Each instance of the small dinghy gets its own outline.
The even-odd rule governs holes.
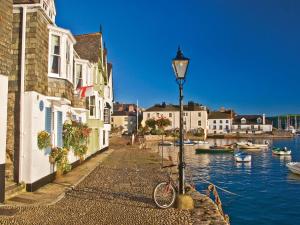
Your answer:
[[[157,145],[162,146],[172,146],[173,144],[173,143],[169,141],[165,141],[163,142],[159,142],[159,144]]]
[[[289,162],[291,163],[287,163],[286,165],[289,169],[290,171],[296,174],[300,175],[300,162]]]
[[[251,162],[252,157],[250,157],[252,156],[241,152],[237,152],[239,153],[235,153],[234,157],[236,162],[242,162],[240,163],[247,162]]]
[[[286,147],[282,148],[273,148],[272,150],[273,154],[278,155],[291,155],[291,150],[290,150]]]
[[[210,143],[206,141],[205,141],[193,141],[195,144],[200,145],[205,145]]]
[[[191,146],[195,145],[195,142],[188,140],[187,140],[183,142],[183,145],[187,146]],[[176,146],[178,146],[180,145],[180,141],[176,141],[175,145],[176,143]]]

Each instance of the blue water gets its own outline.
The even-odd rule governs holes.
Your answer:
[[[202,192],[207,188],[207,184],[203,183],[200,178],[208,180],[219,186],[237,194],[239,196],[232,195],[219,190],[220,195],[225,213],[229,214],[232,225],[252,225],[256,224],[265,225],[277,225],[300,224],[300,176],[291,173],[285,165],[289,161],[300,161],[300,138],[284,140],[277,140],[271,141],[271,146],[282,147],[286,146],[292,150],[292,156],[286,157],[281,157],[272,155],[272,151],[269,149],[257,151],[247,151],[252,157],[252,162],[248,164],[235,163],[234,159],[232,154],[213,155],[205,154],[200,154],[196,155],[193,147],[186,147],[186,160],[188,165],[188,169],[192,175],[195,184],[198,191]],[[232,142],[228,140],[209,140],[213,142]]]
[[[187,166],[186,173],[187,177],[192,177],[198,191],[203,192],[207,189],[208,184],[204,183],[202,179],[207,180],[238,195],[234,195],[218,190],[223,206],[224,212],[229,215],[231,224],[236,225],[296,225],[300,224],[300,176],[291,173],[285,165],[287,162],[296,161],[300,162],[300,137],[294,139],[274,140],[268,140],[271,144],[269,149],[254,151],[247,151],[247,153],[252,155],[252,162],[246,164],[236,163],[232,154],[195,154],[195,146],[185,146],[185,153]],[[292,156],[277,156],[273,155],[271,149],[273,146],[280,147],[289,147],[292,151]],[[175,162],[177,157],[177,151],[173,151],[175,147],[164,147],[164,155],[171,155]],[[234,140],[218,139],[220,140],[209,140],[210,144],[229,144],[238,141]],[[267,140],[253,140],[257,143],[262,143]]]

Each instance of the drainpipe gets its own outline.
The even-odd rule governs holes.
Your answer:
[[[21,72],[20,93],[20,132],[19,136],[20,140],[19,151],[19,172],[18,176],[15,175],[15,180],[18,184],[23,176],[22,171],[23,160],[24,158],[24,147],[23,149],[24,143],[24,101],[25,81],[25,60],[26,40],[26,30],[27,10],[27,6],[23,6],[22,9],[22,36],[21,57]]]

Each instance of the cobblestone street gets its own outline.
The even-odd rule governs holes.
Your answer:
[[[152,190],[156,183],[164,179],[164,175],[160,170],[159,162],[157,154],[152,152],[135,148],[130,146],[126,146],[124,142],[110,146],[116,150],[75,188],[67,192],[64,198],[54,205],[46,206],[11,207],[4,207],[0,208],[1,214],[6,216],[0,216],[0,224],[54,224],[58,225],[69,224],[131,224],[177,224],[181,225],[188,224],[192,224],[191,212],[172,208],[165,210],[158,209],[154,204],[152,197]]]

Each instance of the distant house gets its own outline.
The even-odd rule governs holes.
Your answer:
[[[208,134],[226,134],[231,132],[233,119],[233,113],[230,109],[229,111],[214,111],[209,113],[208,118],[209,129],[208,130]]]
[[[183,118],[184,122],[183,127],[185,131],[191,131],[200,129],[203,129],[205,135],[207,135],[208,126],[207,122],[208,116],[206,107],[197,103],[191,102],[184,106]],[[179,106],[177,105],[167,104],[163,103],[161,104],[157,104],[147,109],[143,113],[143,123],[148,119],[157,119],[162,117],[167,118],[171,121],[171,125],[165,128],[166,130],[177,129],[179,128]]]
[[[132,133],[136,131],[137,127],[137,113],[139,110],[137,109],[137,105],[135,104],[127,104],[116,102],[113,108],[114,108],[111,120],[111,123],[114,128],[122,128],[122,132],[128,131],[126,132],[131,133]],[[139,112],[139,116],[141,117],[140,112]]]
[[[265,114],[261,115],[239,115],[235,117],[234,118],[232,126],[232,133],[243,134],[259,134],[267,132],[272,132],[273,126],[272,127],[272,122],[266,119]]]

